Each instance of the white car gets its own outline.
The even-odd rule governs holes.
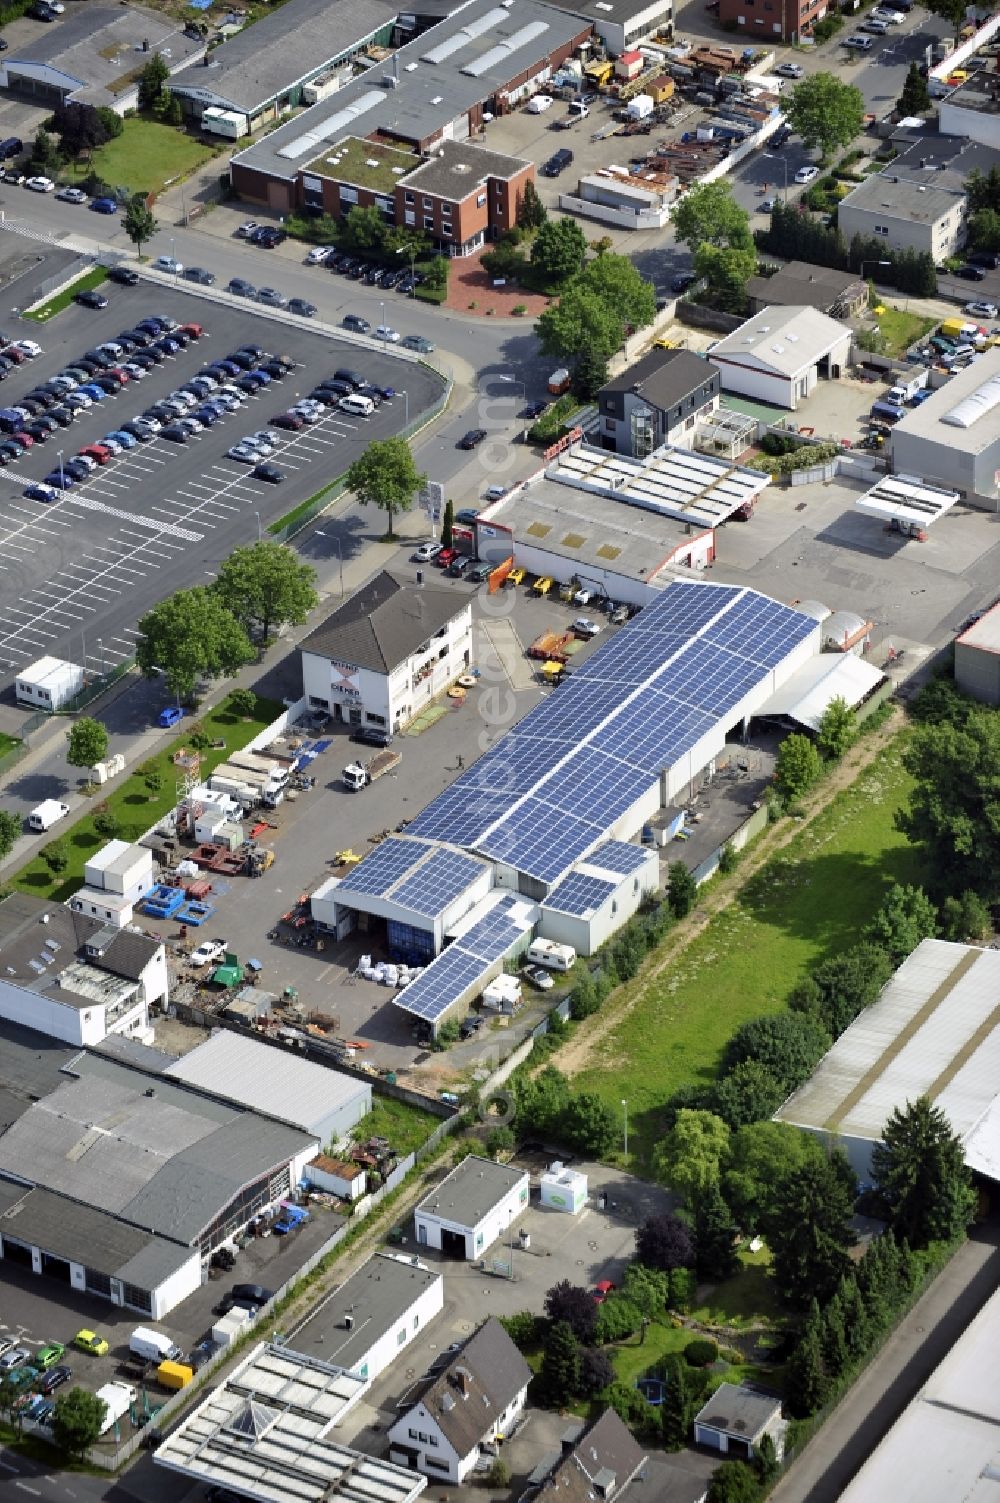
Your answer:
[[[378,325],[374,332],[374,337],[379,340],[386,343],[393,343],[400,342],[402,336],[392,326]]]
[[[539,990],[546,991],[553,988],[554,980],[551,974],[541,966],[527,968],[524,973],[526,978]]]
[[[82,189],[70,187],[66,187],[59,190],[55,195],[58,200],[75,204],[81,204],[87,202],[87,195]]]
[[[189,961],[191,965],[200,967],[223,959],[229,947],[228,940],[204,940],[195,950],[190,957]]]
[[[183,263],[170,256],[162,255],[155,258],[151,265],[153,269],[172,275],[178,275],[182,273],[184,269]]]
[[[30,359],[36,358],[43,353],[42,348],[38,343],[30,339],[23,339],[12,342],[13,347],[21,351],[24,355]]]
[[[413,561],[419,563],[431,562],[442,550],[443,546],[440,542],[429,541],[422,544],[417,548],[412,556]]]
[[[20,1346],[15,1346],[7,1351],[0,1359],[0,1373],[5,1374],[11,1372],[29,1359],[31,1354],[29,1350]]]
[[[602,629],[602,624],[588,617],[579,617],[573,622],[572,627],[574,634],[584,639],[591,639],[600,633]]]
[[[579,606],[588,606],[595,597],[597,592],[593,587],[583,586],[572,597],[573,603]]]
[[[26,180],[24,186],[31,191],[42,193],[48,193],[55,191],[55,183],[49,178],[45,176],[32,176]]]
[[[998,306],[988,301],[973,301],[964,305],[963,311],[971,315],[992,320],[998,318]]]
[[[144,379],[149,374],[144,366],[132,362],[128,362],[122,367],[133,381]]]
[[[760,212],[767,213],[771,213],[777,205],[779,200],[773,196],[769,196],[761,201],[759,208]]]
[[[794,177],[795,184],[807,184],[813,181],[819,174],[819,168],[814,165],[806,165],[797,170]]]
[[[774,69],[775,74],[783,78],[796,79],[801,79],[804,75],[804,70],[802,66],[796,63],[783,63]]]
[[[306,259],[306,264],[311,265],[318,265],[324,263],[331,254],[333,249],[328,246],[318,246],[312,248],[308,253]]]
[[[884,22],[890,25],[902,24],[905,19],[905,15],[890,8],[878,7],[872,11],[870,19]]]
[[[232,446],[227,452],[227,457],[239,462],[250,464],[255,464],[259,462],[262,456],[260,451],[244,443]]]

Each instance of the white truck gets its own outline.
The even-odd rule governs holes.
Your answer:
[[[166,1335],[152,1328],[138,1327],[131,1333],[129,1345],[131,1352],[142,1359],[159,1363],[163,1361],[176,1361],[183,1355],[181,1349]]]
[[[904,406],[912,400],[928,383],[929,371],[925,368],[908,379],[900,379],[891,388],[886,395],[886,400],[898,406]]]
[[[229,793],[247,807],[253,807],[260,803],[273,808],[281,802],[289,779],[289,772],[277,764],[267,764],[263,769],[240,764],[234,758],[216,768],[209,779],[212,789]]]
[[[112,1381],[100,1388],[95,1396],[105,1402],[106,1410],[99,1434],[104,1435],[119,1419],[128,1414],[132,1404],[136,1401],[138,1391],[130,1385],[116,1381]]]
[[[29,827],[32,831],[41,832],[46,831],[69,813],[69,806],[54,799],[48,799],[31,811],[27,821]]]
[[[352,791],[359,791],[398,766],[402,759],[400,753],[387,749],[378,753],[364,763],[358,761],[348,764],[342,771],[341,778],[345,787]]]

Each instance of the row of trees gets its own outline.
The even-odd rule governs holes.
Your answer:
[[[191,700],[201,679],[231,674],[254,659],[256,652],[252,637],[265,647],[273,627],[303,623],[317,602],[314,569],[298,560],[293,551],[275,542],[261,541],[249,546],[237,548],[221,566],[216,580],[210,585],[181,590],[163,600],[139,618],[136,663],[147,678],[162,674],[177,700]]]
[[[897,287],[899,291],[911,296],[933,296],[937,290],[937,278],[933,257],[928,253],[888,248],[875,238],[856,235],[848,243],[837,229],[825,226],[805,213],[796,205],[779,202],[773,207],[769,227],[756,232],[755,241],[760,251],[785,259],[802,259],[818,265],[863,274],[863,269],[878,268],[878,282]]]
[[[79,1386],[57,1394],[54,1401],[54,1408],[50,1423],[52,1437],[60,1451],[71,1457],[81,1457],[98,1438],[107,1410],[106,1401]],[[10,1374],[0,1379],[0,1413],[14,1415],[13,1405],[21,1392]]]

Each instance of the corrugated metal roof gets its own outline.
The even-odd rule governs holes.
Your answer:
[[[1000,1029],[1000,952],[935,940],[924,940],[885,986],[880,998],[862,1013],[833,1046],[812,1075],[776,1113],[776,1118],[796,1125],[870,1141],[879,1141],[884,1123],[893,1110],[927,1093],[946,1114],[954,1130],[974,1144],[977,1157],[983,1163],[1000,1164]]]
[[[371,1086],[325,1066],[312,1063],[243,1035],[221,1030],[171,1065],[164,1074],[310,1131],[319,1131],[331,1114],[358,1100],[369,1109]]]

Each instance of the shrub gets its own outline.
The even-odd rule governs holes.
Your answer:
[[[730,842],[726,842],[720,853],[718,869],[722,875],[727,876],[735,871],[739,863],[739,853]]]
[[[533,1312],[522,1311],[506,1317],[500,1317],[500,1322],[513,1342],[522,1352],[533,1348],[539,1341],[541,1321]]]
[[[715,1342],[707,1338],[696,1338],[688,1343],[683,1350],[684,1357],[689,1366],[697,1368],[708,1367],[718,1359],[718,1347]]]

